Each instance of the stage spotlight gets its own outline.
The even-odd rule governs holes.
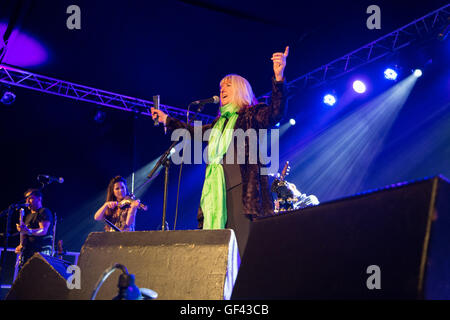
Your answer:
[[[105,121],[106,115],[106,113],[100,109],[98,109],[94,117],[94,121],[100,124],[101,124]]]
[[[1,95],[0,102],[5,105],[11,105],[15,100],[16,96],[13,92],[9,91],[3,91]]]
[[[396,71],[395,70],[391,68],[387,68],[384,72],[384,76],[386,79],[395,81],[396,80],[398,75]]]
[[[443,41],[445,40],[450,32],[450,26],[447,22],[447,25],[439,32],[437,38],[439,39],[437,40]],[[449,20],[448,18],[447,21]]]
[[[422,71],[419,69],[415,69],[413,73],[416,78],[418,78],[422,76]]]
[[[275,127],[280,127],[280,122],[279,122],[275,124]]]
[[[337,101],[336,97],[332,94],[326,94],[323,99],[323,101],[326,105],[333,106],[336,102]]]
[[[360,93],[364,93],[366,91],[366,87],[364,83],[361,81],[359,80],[357,80],[353,82],[353,88],[355,92]]]
[[[292,126],[296,124],[296,123],[295,119],[291,118],[289,121],[290,125],[292,125]]]

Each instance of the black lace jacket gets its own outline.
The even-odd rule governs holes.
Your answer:
[[[244,214],[259,217],[273,214],[273,205],[267,175],[261,175],[261,164],[258,160],[256,164],[249,163],[249,148],[248,141],[246,138],[245,143],[245,164],[227,163],[225,154],[223,166],[228,190],[242,182],[243,201]],[[250,107],[244,108],[240,111],[234,129],[241,129],[245,132],[249,129],[270,129],[283,118],[286,111],[286,98],[287,98],[285,81],[276,82],[274,78],[272,81],[272,94],[270,104],[260,103]],[[193,137],[193,127],[177,119],[167,116],[166,125],[170,131],[181,128],[188,129]],[[200,206],[198,212],[199,227],[202,228],[203,214]],[[202,132],[213,127],[218,118],[217,118],[210,124],[202,126]],[[236,145],[234,143],[235,149],[235,158],[237,154]]]

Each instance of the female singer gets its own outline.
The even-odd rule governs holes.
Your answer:
[[[130,193],[128,191],[126,180],[120,176],[115,176],[109,183],[107,191],[106,201],[103,206],[99,208],[95,214],[94,219],[98,221],[105,220],[106,224],[105,227],[105,231],[116,231],[108,224],[112,224],[115,226],[121,231],[135,231],[135,216],[140,204],[139,200],[130,201],[128,205],[121,208],[119,204],[124,200],[131,199]]]
[[[268,184],[268,176],[261,174],[261,164],[248,162],[251,153],[247,139],[244,146],[234,146],[234,158],[230,161],[226,155],[233,139],[233,132],[239,128],[245,132],[250,129],[270,129],[284,116],[286,100],[284,72],[289,46],[284,51],[272,54],[274,77],[272,83],[272,98],[270,104],[258,103],[248,81],[239,75],[231,74],[223,78],[220,83],[220,108],[218,117],[210,124],[202,126],[202,131],[212,128],[208,143],[208,163],[197,217],[199,222],[199,228],[208,229],[218,229],[229,228],[234,230],[238,244],[239,251],[242,258],[246,245],[252,220],[257,217],[273,214],[273,206]],[[193,137],[193,127],[177,119],[168,116],[162,111],[151,108],[153,118],[164,124],[171,131],[181,128],[187,129]],[[236,149],[245,150],[245,163],[236,163]]]

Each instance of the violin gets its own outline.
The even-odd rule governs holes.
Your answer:
[[[134,202],[138,201],[139,200],[134,198],[136,197],[133,195],[129,195],[131,196],[128,196],[123,200],[118,203],[118,207],[121,209],[130,207],[130,205]],[[147,211],[148,207],[144,204],[141,202],[140,201],[138,208],[138,209],[142,210]]]

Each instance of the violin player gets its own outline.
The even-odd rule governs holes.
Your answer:
[[[121,176],[116,176],[110,180],[107,190],[106,202],[99,208],[95,214],[94,219],[97,221],[104,221],[110,223],[105,224],[105,231],[135,231],[135,218],[137,210],[143,207],[139,200],[134,200],[131,194],[129,193],[126,180]],[[116,228],[112,227],[111,224],[115,226]],[[121,204],[125,203],[125,205]]]

